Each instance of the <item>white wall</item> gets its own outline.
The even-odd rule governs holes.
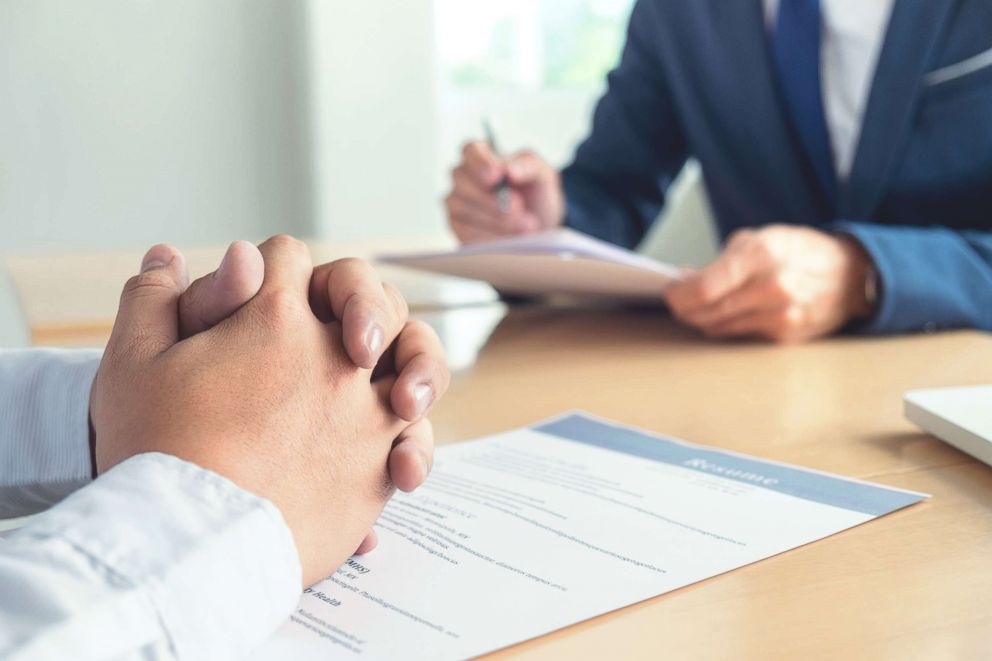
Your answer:
[[[309,13],[313,67],[312,75],[317,215],[317,234],[329,239],[424,235],[444,231],[435,174],[438,168],[437,149],[438,118],[434,56],[432,1],[428,0],[312,0]]]
[[[171,0],[167,2],[132,0],[4,0],[0,5],[0,253],[71,248],[146,245],[156,241],[216,243],[239,237],[260,237],[280,230],[308,234],[313,224],[309,122],[306,4],[279,0]]]
[[[446,231],[441,199],[450,185],[448,173],[464,140],[480,138],[482,116],[491,117],[505,151],[531,146],[557,165],[564,164],[588,128],[589,115],[601,88],[550,91],[453,89],[442,84],[436,53],[433,0],[86,0],[3,0],[0,4],[0,253],[148,245],[157,241],[191,244],[222,243],[239,237],[260,238],[278,231],[332,239],[434,235]]]

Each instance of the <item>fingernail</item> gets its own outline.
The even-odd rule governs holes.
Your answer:
[[[415,385],[413,392],[416,403],[416,410],[417,418],[423,417],[433,400],[433,396],[434,388],[428,383],[423,383]]]
[[[425,481],[430,471],[430,465],[426,456],[422,452],[417,452],[418,456],[423,468],[423,477]]]
[[[160,250],[153,248],[146,253],[143,258],[139,272],[144,273],[153,269],[166,267],[174,261],[175,257],[174,253],[170,254],[169,258],[165,260],[162,255]]]
[[[377,324],[372,323],[366,332],[365,342],[368,350],[371,356],[378,356],[382,348],[384,337],[383,329]]]

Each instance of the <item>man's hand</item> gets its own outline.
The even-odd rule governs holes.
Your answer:
[[[311,278],[309,297],[312,310],[323,322],[338,320],[342,323],[345,349],[356,366],[376,370],[376,375],[391,373],[399,377],[391,394],[391,401],[397,414],[410,422],[421,420],[447,388],[450,380],[443,347],[433,330],[422,322],[409,320],[407,303],[392,285],[383,282],[376,271],[362,260],[347,258],[316,267]],[[253,297],[261,288],[264,265],[259,249],[247,241],[237,241],[229,247],[217,271],[197,279],[183,293],[179,302],[180,340],[210,328],[230,316]],[[174,251],[164,246],[155,246],[153,250]],[[408,484],[408,480],[400,479],[397,486]]]
[[[260,247],[264,260],[264,281],[257,295],[227,320],[179,343],[178,305],[185,279],[184,266],[176,253],[160,246],[148,253],[139,276],[132,278],[125,287],[117,320],[93,388],[92,416],[99,440],[96,459],[100,472],[140,452],[165,452],[210,469],[276,504],[294,536],[308,586],[341,564],[358,545],[375,520],[392,488],[385,465],[395,439],[423,431],[396,416],[387,402],[393,379],[386,377],[373,384],[371,370],[356,367],[343,351],[340,322],[322,323],[311,311],[307,296],[313,271],[306,246],[292,238],[274,237]]]
[[[322,321],[341,320],[345,347],[356,366],[376,369],[376,377],[391,375],[397,377],[389,396],[394,410],[400,417],[417,424],[395,443],[388,460],[390,478],[403,491],[413,491],[426,479],[433,462],[433,432],[426,415],[432,405],[446,390],[450,381],[444,350],[432,329],[421,321],[408,321],[406,303],[392,285],[382,282],[375,270],[360,260],[346,259],[316,267],[310,283],[311,308]],[[246,241],[231,243],[218,270],[193,282],[179,299],[180,340],[212,327],[227,318],[250,300],[261,289],[264,267],[263,258],[257,247]],[[377,537],[372,528],[355,553],[365,553],[376,547]],[[162,251],[171,258],[173,250],[157,245],[151,252]],[[180,261],[180,271],[185,272],[184,262]],[[182,254],[175,253],[177,259],[182,260]]]
[[[453,189],[444,200],[452,229],[461,242],[470,243],[496,239],[510,235],[532,233],[557,227],[563,223],[565,203],[558,172],[533,152],[523,151],[505,159],[498,158],[485,142],[475,142],[464,145],[461,163],[452,170]],[[504,179],[510,184],[509,208],[500,209],[494,190]]]
[[[665,297],[676,318],[715,338],[756,337],[781,342],[797,342],[832,333],[852,321],[869,317],[872,311],[865,284],[872,266],[869,256],[855,240],[808,228],[775,225],[756,230],[741,230],[732,235],[725,250],[713,263],[665,290]]]

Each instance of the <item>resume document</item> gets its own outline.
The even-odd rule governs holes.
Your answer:
[[[480,655],[699,581],[850,528],[925,499],[925,495],[853,480],[670,439],[574,413],[535,426],[437,449],[435,467],[426,484],[413,494],[396,494],[377,523],[379,547],[367,556],[355,556],[325,580],[306,590],[290,619],[253,658],[260,659],[458,659]]]

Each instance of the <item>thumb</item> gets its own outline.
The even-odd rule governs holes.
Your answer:
[[[255,245],[247,241],[236,241],[229,246],[218,269],[214,272],[195,280],[182,295],[179,301],[179,338],[184,339],[210,328],[230,316],[257,294],[263,282],[264,264],[261,253]]]
[[[178,300],[188,281],[185,259],[181,253],[171,246],[160,244],[149,249],[142,261],[140,274],[128,279],[121,296],[118,313],[107,349],[109,354],[124,355],[142,360],[153,358],[178,342]]]

